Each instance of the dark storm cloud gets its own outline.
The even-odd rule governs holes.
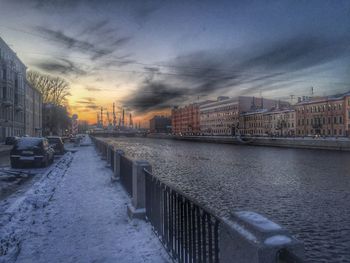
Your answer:
[[[35,66],[47,72],[55,74],[72,75],[80,76],[82,75],[86,75],[86,71],[82,69],[73,62],[67,59],[48,59],[50,60],[46,60],[35,63]]]
[[[60,45],[68,49],[77,51],[91,55],[91,59],[95,60],[104,56],[111,54],[131,40],[131,37],[115,37],[107,39],[106,41],[106,37],[102,43],[102,45],[100,40],[102,36],[98,36],[90,41],[79,39],[75,37],[69,36],[60,30],[54,30],[41,26],[37,26],[36,30],[48,40]],[[101,32],[98,33],[90,31],[90,37],[94,37],[94,33],[100,35]]]
[[[322,64],[333,60],[344,54],[345,52],[349,51],[350,38],[349,36],[339,37],[336,39],[329,39],[318,36],[299,36],[280,41],[276,43],[273,43],[263,50],[258,50],[256,54],[241,65],[246,68],[259,67],[266,69],[278,69],[282,67],[283,70],[299,70]]]
[[[296,76],[302,77],[306,75],[304,71],[344,57],[349,61],[349,56],[350,38],[342,36],[331,39],[318,36],[309,35],[294,37],[262,45],[252,46],[249,53],[238,50],[214,51],[202,51],[178,57],[168,63],[168,67],[154,67],[144,68],[148,73],[142,85],[124,103],[138,111],[147,111],[165,108],[201,95],[222,94],[233,91],[239,94],[250,94],[262,91],[269,91],[288,88],[294,82],[298,81]],[[174,85],[175,81],[179,85]]]
[[[169,107],[175,103],[179,103],[182,97],[183,99],[188,90],[181,88],[175,88],[166,84],[159,82],[149,81],[145,80],[143,84],[141,89],[133,94],[127,99],[123,102],[124,106],[136,111],[137,112],[146,112],[152,110],[159,109],[163,109]]]

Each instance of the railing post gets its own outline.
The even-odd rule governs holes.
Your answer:
[[[114,147],[115,146],[111,145],[106,144],[107,149],[106,160],[107,158],[106,162],[107,160],[107,166],[111,166],[112,165],[111,162],[111,153],[114,149]]]
[[[114,154],[114,172],[112,178],[113,182],[115,180],[119,180],[120,178],[120,174],[121,168],[120,163],[121,165],[121,156],[125,154],[123,150],[117,149]]]
[[[146,210],[145,208],[146,200],[146,175],[144,171],[145,169],[150,172],[152,171],[151,165],[146,161],[140,160],[136,160],[133,162],[132,179],[132,198],[130,206],[129,204],[127,210],[129,218],[135,218],[144,219]]]
[[[244,263],[270,263],[289,262],[280,260],[280,251],[288,251],[300,260],[292,262],[298,263],[301,262],[304,257],[304,247],[302,243],[290,235],[285,229],[261,215],[254,212],[242,211],[233,213],[230,218],[226,218],[221,221],[219,231],[219,242],[220,262],[223,263],[237,262]]]
[[[101,141],[101,158],[102,160],[106,160],[108,150],[107,143],[103,141]]]

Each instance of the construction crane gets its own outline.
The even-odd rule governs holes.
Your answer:
[[[101,127],[103,127],[103,107],[101,107],[100,112],[100,117]]]
[[[125,111],[123,108],[122,113],[122,127],[126,126],[125,125]]]
[[[132,127],[133,127],[133,124],[132,115],[130,112],[129,117],[129,126]]]
[[[116,122],[117,124],[116,116],[115,107],[115,103],[113,103],[113,127],[116,128]]]
[[[107,124],[110,128],[111,125],[111,121],[108,109],[106,113],[107,120]]]

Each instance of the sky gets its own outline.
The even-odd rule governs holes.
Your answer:
[[[79,118],[94,123],[100,107],[111,112],[112,104],[116,104],[118,115],[123,107],[134,116],[134,121],[146,125],[149,118],[155,114],[168,114],[171,107],[223,96],[249,95],[287,100],[293,102],[290,97],[310,96],[312,86],[315,95],[323,96],[350,91],[350,1],[311,1],[267,1],[218,1],[192,0],[184,1],[73,0],[0,0],[0,36],[18,55],[28,68],[66,79],[71,84],[70,111],[78,114]]]

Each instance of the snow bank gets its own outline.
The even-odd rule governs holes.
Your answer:
[[[67,153],[55,164],[53,164],[52,168],[48,170],[46,174],[38,181],[22,196],[16,199],[12,204],[7,207],[0,217],[0,262],[11,262],[15,260],[20,250],[21,239],[30,228],[31,225],[35,224],[35,218],[32,217],[32,211],[46,206],[55,191],[57,185],[66,172],[73,158],[71,153]],[[1,201],[0,206],[7,206],[8,204]]]

